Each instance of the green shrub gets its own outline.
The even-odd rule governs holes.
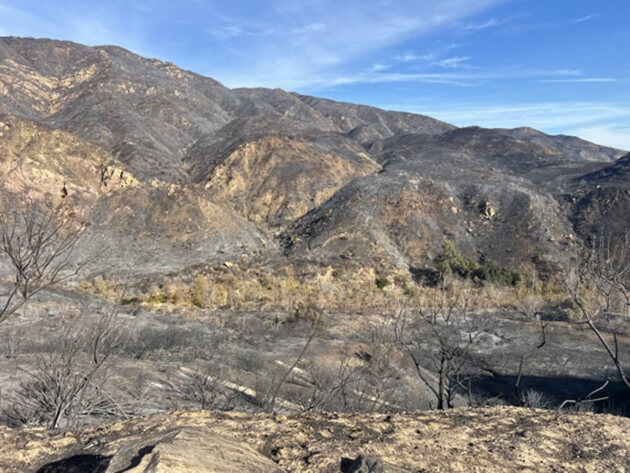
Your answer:
[[[388,286],[392,284],[391,283],[386,277],[378,277],[375,279],[375,283],[376,285],[379,289],[383,289]]]
[[[477,268],[473,271],[473,277],[480,281],[506,286],[515,286],[519,284],[523,278],[521,274],[504,267],[492,261],[487,261],[481,266]]]
[[[477,263],[471,259],[464,256],[461,253],[452,242],[448,241],[443,244],[441,253],[436,256],[434,260],[438,271],[442,277],[452,274],[454,274],[463,278],[468,278],[478,267]]]
[[[120,300],[120,304],[123,305],[128,305],[135,304],[140,302],[140,299],[136,296],[123,296]]]
[[[461,253],[452,242],[448,241],[443,246],[442,251],[435,257],[434,262],[441,278],[450,275],[455,275],[465,279],[471,279],[483,283],[489,283],[506,286],[516,286],[524,280],[523,275],[519,272],[511,270],[492,261],[486,261],[481,264],[461,254]]]
[[[406,283],[405,283],[402,285],[403,293],[406,297],[410,298],[414,296],[416,292],[414,288]]]
[[[164,304],[168,302],[168,297],[165,292],[160,289],[156,289],[149,294],[146,301],[150,304]]]

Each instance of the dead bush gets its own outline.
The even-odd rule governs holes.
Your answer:
[[[106,373],[110,362],[123,343],[122,332],[115,328],[113,315],[106,315],[90,322],[86,320],[73,324],[53,339],[49,339],[42,344],[42,351],[36,354],[33,365],[19,367],[23,377],[7,408],[2,411],[2,417],[6,423],[14,425],[41,425],[53,429],[64,426],[77,426],[82,418],[95,417],[113,417],[120,413],[120,409],[114,399],[107,394]]]

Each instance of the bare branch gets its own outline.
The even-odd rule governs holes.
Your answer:
[[[613,313],[623,309],[627,312],[630,308],[629,302],[630,290],[630,232],[621,239],[614,239],[612,235],[600,236],[589,249],[576,256],[576,272],[565,279],[565,290],[577,308],[583,320],[589,327],[611,360],[623,385],[630,390],[630,382],[620,354],[618,334],[616,327],[612,323]],[[612,345],[607,339],[602,330],[597,324],[597,319],[603,318],[612,337]]]
[[[76,246],[86,227],[76,222],[66,200],[58,205],[46,205],[38,203],[23,195],[12,194],[4,198],[0,203],[2,209],[0,213],[0,254],[7,258],[13,270],[13,277],[9,291],[4,295],[4,299],[0,305],[0,324],[17,311],[30,299],[40,291],[60,283],[77,274],[87,262],[72,264],[72,257]]]
[[[398,346],[407,354],[414,364],[417,376],[433,395],[437,402],[437,409],[447,409],[453,406],[456,395],[463,391],[472,399],[470,382],[478,371],[473,360],[473,354],[489,322],[489,317],[471,313],[469,309],[471,295],[470,286],[463,285],[454,290],[444,287],[432,300],[420,306],[415,314],[410,314],[411,321],[407,324],[395,323],[398,332],[394,337]],[[405,316],[398,314],[396,320],[404,320]],[[427,373],[431,372],[435,373],[435,380]],[[420,358],[420,353],[427,353],[424,357]]]

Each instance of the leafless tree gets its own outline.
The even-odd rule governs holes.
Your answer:
[[[308,307],[308,317],[301,318],[297,312],[295,323],[308,330],[308,334],[297,356],[288,363],[278,361],[266,369],[258,373],[255,385],[255,395],[251,401],[259,408],[267,412],[275,412],[280,405],[285,409],[298,411],[302,410],[299,405],[282,397],[285,393],[285,385],[295,377],[295,373],[302,370],[298,367],[304,359],[309,348],[323,328],[323,311],[314,305]]]
[[[617,237],[610,235],[598,237],[592,247],[577,256],[574,271],[567,275],[564,285],[569,296],[575,305],[582,320],[593,332],[614,365],[620,380],[625,387],[630,389],[627,361],[623,360],[619,344],[620,331],[617,323],[621,316],[630,316],[630,232],[623,237]]]
[[[12,194],[2,199],[0,213],[0,252],[9,262],[12,272],[7,291],[0,299],[0,324],[17,311],[31,298],[40,291],[55,285],[77,274],[86,263],[73,263],[72,256],[77,243],[83,232],[85,227],[77,223],[70,208],[69,200],[64,200],[58,205],[38,203],[24,195]]]
[[[183,400],[192,402],[197,405],[199,409],[204,410],[210,409],[215,410],[231,410],[238,397],[238,393],[231,389],[226,381],[226,377],[222,370],[215,366],[205,366],[193,370],[187,374],[187,378],[183,384],[178,390],[179,395]]]
[[[343,411],[347,403],[349,392],[358,381],[364,369],[362,365],[353,365],[351,357],[344,354],[335,366],[319,365],[312,366],[307,372],[308,378],[303,386],[305,393],[298,402],[304,412],[324,412],[332,410]]]
[[[110,360],[122,344],[121,331],[115,328],[112,314],[101,315],[95,323],[90,324],[86,322],[76,323],[43,343],[32,366],[19,368],[25,376],[13,398],[12,406],[4,412],[4,417],[15,423],[27,423],[46,426],[51,429],[75,424],[81,417],[125,415],[124,409],[106,392],[105,383],[107,378],[106,373]]]
[[[27,332],[28,334],[28,329],[24,327],[17,327],[12,329],[0,332],[0,354],[8,359],[15,359],[19,354],[24,343],[24,337]]]
[[[217,410],[230,410],[239,396],[230,386],[234,387],[235,383],[228,382],[228,370],[223,360],[217,359],[220,348],[219,343],[204,347],[203,354],[204,364],[195,368],[181,368],[186,377],[177,389],[179,396],[182,400],[192,402],[202,410],[212,409]]]
[[[521,354],[514,388],[517,399],[522,406],[533,407],[542,407],[543,403],[540,393],[532,390],[526,390],[524,393],[521,385],[524,366],[527,360],[546,345],[547,340],[546,335],[546,329],[549,323],[544,320],[540,311],[543,304],[542,298],[534,295],[526,295],[518,300],[517,310],[526,317],[527,322],[536,320],[538,325],[540,336],[540,340],[538,344],[532,347],[527,353]]]
[[[399,383],[395,376],[395,371],[390,365],[388,357],[390,347],[383,346],[375,347],[368,353],[347,345],[332,363],[314,363],[305,370],[300,384],[301,390],[295,395],[296,403],[302,407],[302,412],[369,412],[401,410],[392,400],[394,391],[399,391]]]
[[[184,400],[191,401],[197,404],[202,411],[216,406],[216,399],[222,392],[220,380],[215,375],[204,369],[198,368],[188,375],[188,381],[184,384],[180,390],[180,395]]]
[[[398,320],[395,325],[396,338],[401,349],[407,353],[413,362],[418,377],[434,396],[437,402],[436,407],[440,410],[451,408],[458,393],[463,393],[472,398],[471,382],[480,371],[472,356],[475,349],[480,343],[484,330],[490,322],[488,316],[475,314],[469,310],[470,294],[466,285],[455,289],[441,289],[433,300],[427,301],[426,305],[414,311],[401,310],[397,316]]]
[[[275,412],[277,407],[280,393],[283,386],[287,381],[303,359],[309,347],[317,335],[318,330],[317,326],[313,326],[309,336],[306,340],[300,352],[290,364],[277,375],[273,375],[268,389],[265,393],[261,393],[259,400],[266,411]]]

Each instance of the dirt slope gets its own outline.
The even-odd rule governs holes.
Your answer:
[[[128,458],[134,447],[140,465],[143,456],[151,454],[151,447],[164,450],[175,435],[180,437],[180,445],[186,445],[175,455],[165,455],[160,461],[168,462],[173,471],[199,457],[204,450],[212,451],[214,445],[232,441],[222,460],[228,464],[248,454],[250,464],[266,465],[269,458],[284,472],[341,472],[342,458],[353,459],[360,455],[380,461],[384,471],[436,472],[580,472],[623,473],[630,469],[630,419],[585,413],[573,414],[515,408],[487,408],[478,410],[460,409],[450,411],[399,415],[338,415],[290,417],[283,416],[201,412],[176,412],[91,428],[78,432],[52,433],[38,429],[17,430],[0,429],[0,471],[19,472],[104,471],[87,468],[88,462],[100,457],[101,465],[122,461],[121,456]],[[63,469],[64,461],[67,468],[73,456],[75,464],[83,461],[83,469]],[[167,471],[162,468],[129,471]],[[239,471],[261,471],[250,466]],[[154,466],[159,464],[160,458],[154,458]],[[234,443],[241,446],[235,454]],[[107,459],[120,451],[113,461]]]

